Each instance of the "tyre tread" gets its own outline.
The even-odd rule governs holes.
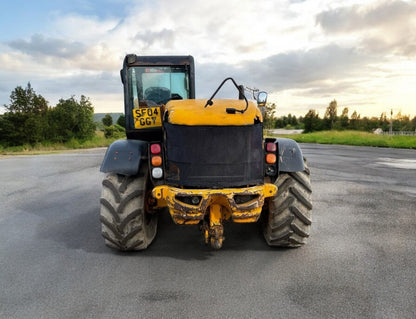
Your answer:
[[[310,171],[304,158],[305,170],[301,172],[281,173],[275,183],[278,188],[277,193],[274,198],[270,200],[268,207],[268,214],[264,228],[264,236],[267,242],[270,246],[285,247],[299,247],[305,244],[309,236],[310,228],[312,222],[311,217],[312,203],[311,198],[312,190],[310,180]]]
[[[154,239],[157,231],[157,215],[148,215],[145,210],[144,196],[146,187],[148,185],[147,176],[147,166],[143,165],[140,169],[139,174],[132,176],[126,176],[109,173],[102,182],[102,195],[100,199],[101,208],[100,213],[100,218],[102,229],[102,235],[107,246],[113,248],[124,251],[129,250],[141,250],[146,249]]]

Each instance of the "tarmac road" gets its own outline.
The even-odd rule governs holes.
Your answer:
[[[213,251],[204,245],[197,227],[173,225],[167,213],[161,218],[158,237],[146,252],[120,253],[106,248],[100,235],[99,202],[102,175],[98,170],[105,150],[101,149],[55,155],[0,157],[0,318],[416,318],[416,151],[358,147],[303,144],[302,148],[311,168],[314,206],[312,231],[309,244],[299,249],[273,249],[268,247],[262,238],[257,224],[226,224],[226,240],[221,251]]]

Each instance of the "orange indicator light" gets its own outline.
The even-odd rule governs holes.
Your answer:
[[[152,167],[153,166],[161,166],[162,162],[162,157],[160,156],[153,156],[151,160]]]
[[[276,163],[276,155],[271,153],[270,153],[266,155],[266,163],[271,164],[272,164]]]

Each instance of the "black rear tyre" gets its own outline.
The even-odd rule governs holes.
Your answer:
[[[107,174],[102,183],[102,193],[100,201],[101,205],[100,215],[100,219],[102,227],[102,236],[104,237],[106,245],[112,248],[124,251],[131,250],[141,250],[146,249],[156,237],[158,216],[155,214],[150,214],[146,212],[145,198],[149,187],[148,173],[148,169],[147,165],[141,165],[139,173],[134,176],[127,176],[111,173]]]
[[[269,201],[268,210],[264,227],[264,237],[269,246],[286,247],[299,247],[305,244],[310,233],[312,203],[311,198],[312,190],[310,180],[310,171],[304,158],[305,170],[300,172],[281,173],[275,183],[278,188],[277,194]]]

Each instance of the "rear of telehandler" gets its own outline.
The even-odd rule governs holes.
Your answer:
[[[203,232],[206,242],[216,249],[221,248],[224,240],[224,222],[229,221],[240,223],[263,221],[265,241],[272,246],[298,247],[304,244],[309,235],[311,220],[311,188],[308,168],[297,143],[289,139],[263,138],[263,117],[260,108],[265,105],[267,95],[263,92],[256,94],[256,102],[246,100],[243,89],[230,78],[226,79],[208,100],[195,100],[194,62],[192,56],[138,56],[131,54],[125,57],[121,74],[124,92],[127,140],[118,140],[109,146],[100,170],[107,174],[102,183],[101,212],[102,234],[108,246],[120,250],[141,250],[148,247],[156,235],[158,218],[161,208],[167,207],[175,224],[197,224]],[[228,80],[234,84],[240,99],[230,100],[213,99],[221,86]]]

